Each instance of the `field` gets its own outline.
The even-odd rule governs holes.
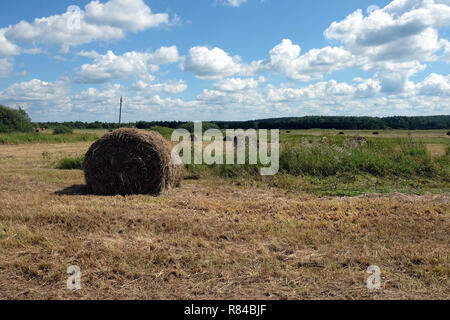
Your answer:
[[[450,215],[449,138],[444,130],[426,131],[380,131],[376,137],[369,131],[346,131],[344,137],[331,130],[281,131],[281,173],[274,177],[259,178],[252,166],[188,166],[182,187],[161,196],[98,197],[86,191],[82,170],[57,170],[60,159],[80,159],[95,138],[107,131],[78,131],[59,140],[49,133],[33,138],[8,134],[0,138],[0,299],[402,299],[450,299]],[[80,266],[82,274],[82,289],[74,292],[67,289],[67,268],[72,265]],[[381,268],[381,290],[369,290],[366,285],[367,269],[371,264]],[[367,136],[367,145],[356,146],[346,143],[355,135]],[[324,135],[328,142],[321,142]]]

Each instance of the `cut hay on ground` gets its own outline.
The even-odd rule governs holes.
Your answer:
[[[157,132],[132,129],[119,129],[104,136],[93,144],[86,154],[84,168],[86,183],[93,193],[103,195],[114,195],[147,194],[158,195],[168,189],[179,186],[183,177],[184,165],[173,165],[171,159],[171,145]]]

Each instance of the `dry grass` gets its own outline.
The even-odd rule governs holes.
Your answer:
[[[449,194],[417,196],[394,195],[388,196],[365,196],[349,198],[319,197],[274,189],[237,186],[221,180],[186,181],[181,188],[160,197],[139,196],[119,197],[99,197],[84,193],[82,171],[61,171],[52,169],[52,162],[62,155],[80,155],[88,149],[89,144],[75,144],[14,146],[0,146],[0,288],[0,299],[39,299],[231,299],[235,298],[280,299],[449,299],[450,254]],[[365,287],[366,269],[372,263],[382,269],[382,290],[370,291]],[[82,290],[75,292],[66,290],[67,267],[74,264],[82,269]]]
[[[432,157],[438,157],[443,156],[446,152],[447,146],[443,144],[427,144],[427,149],[429,153],[430,153]]]

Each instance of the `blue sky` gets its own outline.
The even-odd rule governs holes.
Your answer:
[[[420,115],[449,114],[450,107],[450,0],[414,0],[374,1],[350,0],[335,1],[263,0],[93,0],[80,1],[58,0],[17,1],[0,3],[0,104],[25,108],[34,121],[116,121],[119,97],[125,96],[125,121],[148,120],[243,120],[273,117],[315,115]]]

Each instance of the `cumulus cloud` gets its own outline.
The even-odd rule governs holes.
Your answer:
[[[133,84],[132,88],[138,91],[142,94],[152,95],[159,94],[178,94],[186,91],[188,87],[185,81],[181,80],[177,81],[172,81],[161,83],[149,83],[142,80],[138,80],[137,82]]]
[[[239,73],[241,69],[240,61],[240,57],[236,56],[232,57],[226,52],[220,48],[216,48],[210,49],[203,46],[198,46],[190,49],[189,54],[181,66],[181,70],[193,72],[199,79],[218,79]]]
[[[32,79],[34,80],[14,84],[0,92],[0,100],[11,106],[20,106],[31,111],[32,112],[37,109],[43,113],[63,112],[70,111],[71,104],[70,99],[70,87],[67,82],[61,80],[54,82],[48,82],[37,79]]]
[[[334,71],[341,70],[353,66],[356,62],[352,54],[341,47],[326,47],[319,49],[313,49],[309,51],[304,55],[300,55],[301,51],[301,47],[292,43],[290,39],[284,39],[281,43],[273,48],[270,52],[268,61],[264,63],[264,68],[268,70],[286,74],[291,79],[302,81],[308,81],[312,79],[321,79],[324,73],[330,73]]]
[[[444,96],[446,97],[450,97],[450,75],[445,76],[433,73],[426,78],[421,82],[416,85],[417,90],[419,95],[431,96],[440,97]]]
[[[161,13],[153,14],[150,9],[143,0],[111,0],[104,4],[94,0],[85,7],[86,20],[98,25],[107,25],[124,30],[139,31],[169,23],[169,18],[167,13]]]
[[[18,46],[10,42],[10,41],[6,39],[5,34],[6,29],[0,29],[0,57],[9,57],[17,55],[21,52]]]
[[[102,83],[117,79],[123,79],[133,75],[142,77],[146,77],[151,72],[158,71],[160,65],[177,62],[180,58],[176,46],[170,47],[162,47],[154,52],[138,52],[134,51],[125,53],[119,56],[115,55],[112,51],[108,51],[104,56],[93,51],[87,52],[80,52],[79,55],[95,59],[92,64],[86,64],[82,65],[80,70],[77,74],[76,81],[82,83]]]
[[[10,59],[4,58],[0,58],[0,77],[6,77],[11,73],[13,69],[13,65]]]
[[[220,91],[225,91],[230,92],[246,90],[252,89],[256,89],[259,85],[260,83],[265,82],[265,81],[264,77],[260,77],[258,80],[251,78],[241,79],[243,78],[234,78],[224,79],[215,83],[214,85],[214,89],[216,89]]]
[[[313,49],[301,56],[301,47],[292,43],[290,39],[284,39],[281,43],[274,47],[269,53],[269,58],[265,60],[252,61],[250,64],[243,63],[241,58],[237,55],[233,57],[220,48],[210,49],[206,47],[195,47],[190,49],[189,55],[181,66],[183,71],[192,71],[199,79],[220,79],[238,74],[242,76],[250,76],[265,71],[285,74],[290,79],[301,81],[309,81],[315,79],[321,79],[323,74],[345,69],[352,66],[356,66],[358,61],[352,54],[341,47],[327,47],[319,49]]]
[[[102,41],[123,38],[127,31],[135,32],[169,23],[169,19],[168,14],[164,13],[154,14],[143,0],[111,0],[103,4],[96,0],[87,4],[84,11],[75,6],[71,6],[65,13],[42,18],[38,18],[31,22],[22,21],[17,24],[1,30],[8,40],[17,43],[27,43],[60,44],[63,51],[67,51],[72,46],[76,46],[94,41]],[[2,39],[0,32],[0,44]]]
[[[183,80],[158,83],[150,83],[140,80],[128,87],[117,84],[106,84],[99,88],[90,88],[74,94],[66,81],[46,82],[38,79],[13,85],[0,92],[0,99],[9,105],[26,107],[34,119],[45,120],[53,112],[64,111],[67,117],[82,117],[88,121],[93,114],[98,120],[115,121],[117,104],[121,95],[125,97],[125,113],[130,121],[149,118],[145,112],[158,115],[159,119],[200,119],[241,118],[254,118],[280,116],[294,116],[310,114],[379,115],[406,114],[443,114],[450,103],[450,75],[431,74],[421,82],[407,86],[404,94],[392,94],[388,96],[381,91],[380,80],[373,78],[366,79],[356,78],[349,82],[339,82],[334,80],[322,81],[302,87],[293,87],[288,83],[277,86],[270,84],[263,86],[264,79],[243,79],[239,78],[227,79],[216,82],[212,90],[205,90],[191,101],[170,97],[186,90],[187,85]]]
[[[382,81],[383,90],[387,92],[399,92],[404,90],[408,78],[425,67],[421,62],[434,61],[440,58],[438,54],[442,49],[447,50],[445,39],[439,39],[438,28],[450,25],[450,7],[448,1],[424,0],[395,0],[381,9],[369,10],[366,17],[360,9],[354,12],[341,21],[332,23],[324,33],[325,37],[331,40],[339,40],[345,48],[360,60],[362,69],[376,71]]]

